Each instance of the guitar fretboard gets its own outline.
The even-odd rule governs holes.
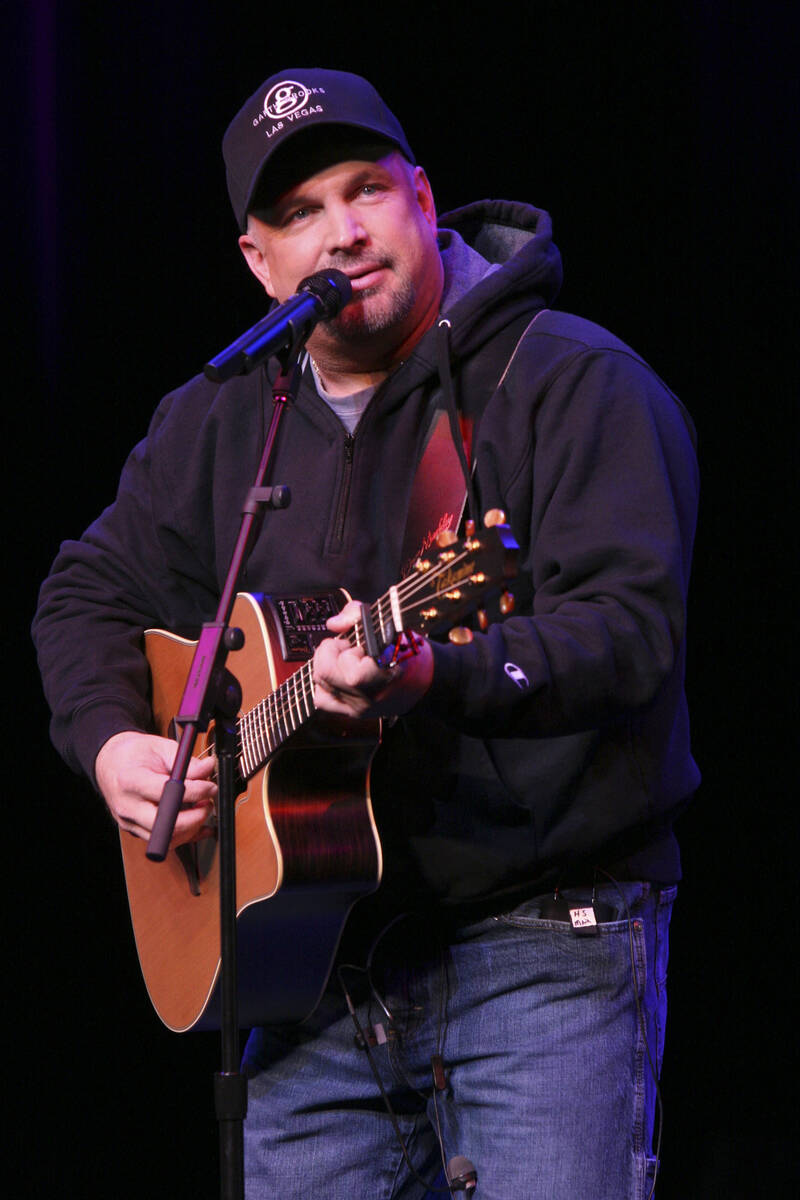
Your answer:
[[[315,710],[313,698],[313,680],[310,660],[296,671],[277,689],[239,718],[238,727],[240,750],[239,765],[242,776],[246,779],[252,776],[290,735],[310,718]]]
[[[239,718],[237,728],[240,748],[239,769],[244,779],[250,778],[289,737],[312,717],[315,711],[312,660],[309,659],[277,688]],[[364,641],[363,626],[358,623],[347,635],[351,646],[362,645]],[[373,617],[379,609],[379,601],[372,609]]]

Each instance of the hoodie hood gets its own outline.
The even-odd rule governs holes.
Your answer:
[[[441,216],[439,240],[445,272],[445,281],[441,311],[451,324],[451,352],[457,357],[469,354],[522,313],[551,306],[558,294],[563,278],[561,256],[552,239],[552,223],[548,213],[524,203],[505,201],[480,201]]]
[[[483,200],[439,216],[439,244],[444,270],[444,284],[439,320],[423,337],[406,361],[383,386],[383,402],[390,406],[404,403],[408,392],[433,380],[448,387],[449,378],[462,364],[472,361],[482,373],[480,349],[504,333],[510,338],[506,360],[516,341],[515,328],[520,332],[540,310],[550,307],[557,296],[562,282],[561,256],[552,239],[552,225],[549,213],[522,202]],[[477,389],[484,392],[485,381],[478,380]],[[446,347],[442,348],[442,326],[446,335]],[[494,371],[495,353],[489,359]]]

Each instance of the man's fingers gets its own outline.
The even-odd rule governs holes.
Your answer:
[[[164,786],[172,769],[177,749],[176,743],[168,739],[135,732],[126,732],[114,736],[102,747],[95,764],[97,782],[111,812],[121,829],[141,838],[148,838],[152,829]],[[215,779],[216,761],[212,755],[207,754],[189,761],[182,808],[177,818],[172,845],[209,835],[208,822],[213,813],[217,792]]]
[[[329,618],[326,624],[328,629],[332,632],[339,634],[346,632],[354,627],[361,616],[361,605],[355,601],[349,601],[339,613]]]
[[[196,779],[207,779],[215,776],[217,767],[217,761],[215,755],[208,753],[203,753],[191,759],[189,765],[187,773],[187,778]],[[172,765],[170,762],[170,770]]]
[[[392,670],[380,666],[359,647],[352,647],[343,638],[331,638],[322,642],[315,652],[313,668],[315,687],[315,703],[319,708],[334,714],[359,718],[401,715],[409,710],[421,697],[430,685],[433,671],[433,661],[431,647],[423,638],[416,641],[414,654],[402,658]]]

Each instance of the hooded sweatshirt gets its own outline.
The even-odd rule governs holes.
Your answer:
[[[524,204],[487,200],[441,218],[440,245],[445,271],[442,317],[375,393],[351,436],[317,390],[309,367],[280,432],[270,481],[291,488],[290,508],[266,514],[241,586],[252,593],[287,594],[342,587],[370,603],[400,578],[407,508],[432,412],[452,392],[469,435],[473,488],[478,509],[502,508],[519,547],[513,615],[490,609],[490,626],[466,646],[434,641],[434,684],[412,712],[388,725],[373,763],[369,787],[383,846],[385,874],[377,904],[390,909],[421,905],[459,912],[500,910],[554,882],[590,879],[599,867],[621,877],[671,883],[681,874],[672,822],[697,787],[684,693],[685,609],[698,489],[693,425],[681,404],[643,360],[605,329],[551,308],[562,278],[548,214]],[[100,745],[122,729],[152,729],[142,630],[157,625],[189,636],[213,616],[235,539],[244,496],[256,471],[272,406],[268,369],[218,385],[199,376],[165,398],[124,468],[116,500],[77,542],[64,543],[43,589],[34,628],[57,747],[71,766],[91,776]]]

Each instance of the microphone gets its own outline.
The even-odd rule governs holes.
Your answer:
[[[272,354],[309,336],[318,322],[335,317],[352,298],[352,282],[342,271],[331,269],[313,274],[300,283],[297,293],[286,300],[204,366],[204,373],[208,379],[220,383],[240,374],[248,374]]]
[[[473,1196],[477,1183],[477,1171],[473,1163],[465,1157],[459,1155],[450,1159],[447,1165],[447,1180],[452,1195],[459,1191],[464,1191],[465,1196]]]

